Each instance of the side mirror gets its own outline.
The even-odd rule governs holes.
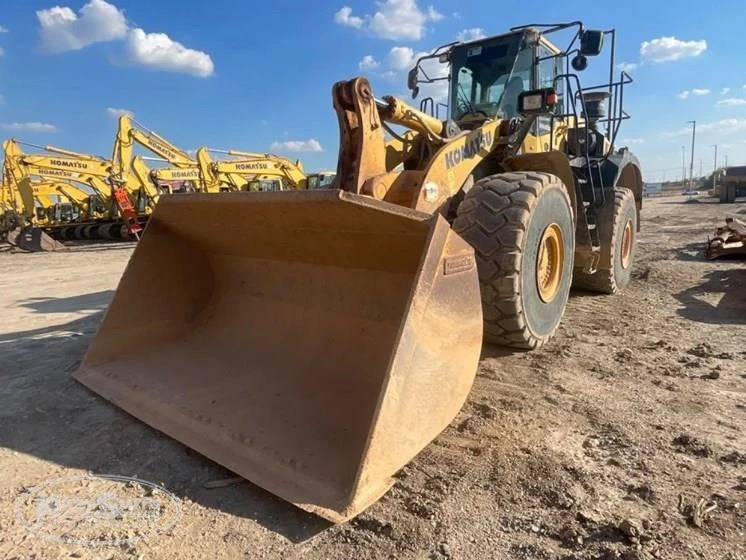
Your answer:
[[[420,87],[416,86],[412,89],[412,99],[416,99],[419,93],[419,88]]]
[[[418,68],[417,66],[411,69],[408,73],[407,82],[408,89],[415,90],[417,86],[418,78]]]
[[[580,38],[580,53],[586,56],[596,56],[600,54],[602,50],[604,36],[603,31],[597,30],[584,30]]]
[[[524,116],[550,114],[554,113],[554,110],[558,102],[558,97],[554,88],[546,88],[542,89],[521,92],[518,97],[518,113]]]

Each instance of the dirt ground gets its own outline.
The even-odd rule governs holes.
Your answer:
[[[347,525],[330,526],[249,483],[210,489],[203,484],[232,476],[224,469],[129,416],[79,385],[71,376],[83,356],[133,247],[126,244],[78,247],[58,254],[0,254],[0,558],[86,558],[449,559],[695,559],[734,560],[746,557],[746,261],[707,262],[702,255],[703,241],[728,212],[746,214],[746,204],[722,206],[703,199],[690,205],[675,197],[646,201],[632,286],[620,296],[572,295],[559,335],[547,347],[531,353],[512,353],[486,346],[469,401],[447,430],[398,475],[395,487],[379,502]],[[127,475],[160,484],[180,498],[183,514],[172,529],[135,544],[101,547],[52,543],[28,532],[14,514],[14,504],[30,487],[58,477],[87,473]]]

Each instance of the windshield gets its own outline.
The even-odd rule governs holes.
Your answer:
[[[281,181],[276,179],[262,179],[258,180],[253,180],[249,182],[247,190],[251,192],[268,192],[279,191],[283,190]]]
[[[482,44],[470,45],[455,48],[451,55],[454,77],[451,94],[452,119],[459,120],[468,114],[482,113],[490,117],[517,117],[517,99],[520,92],[531,89],[533,69],[533,48],[522,45],[522,34],[515,34]]]
[[[310,190],[327,188],[331,186],[333,182],[335,177],[335,173],[318,173],[320,174],[309,175],[307,178],[307,188]]]

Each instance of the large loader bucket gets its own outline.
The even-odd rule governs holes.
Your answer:
[[[481,348],[482,320],[477,274],[472,250],[441,218],[336,190],[257,193],[186,194],[162,197],[125,271],[109,309],[75,378],[126,411],[251,481],[302,508],[336,522],[351,518],[377,500],[392,484],[391,476],[436,437],[458,413],[472,385]]]

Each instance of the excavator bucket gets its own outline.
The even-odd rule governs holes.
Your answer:
[[[479,288],[473,250],[451,229],[445,219],[339,190],[185,194],[161,198],[125,271],[112,302],[75,379],[138,418],[287,501],[337,523],[353,517],[381,497],[392,484],[392,476],[449,425],[465,401],[475,375],[481,347],[482,321]]]
[[[46,252],[63,251],[68,248],[51,237],[40,228],[35,226],[23,226],[15,229],[9,232],[7,237],[9,244],[27,252]]]

